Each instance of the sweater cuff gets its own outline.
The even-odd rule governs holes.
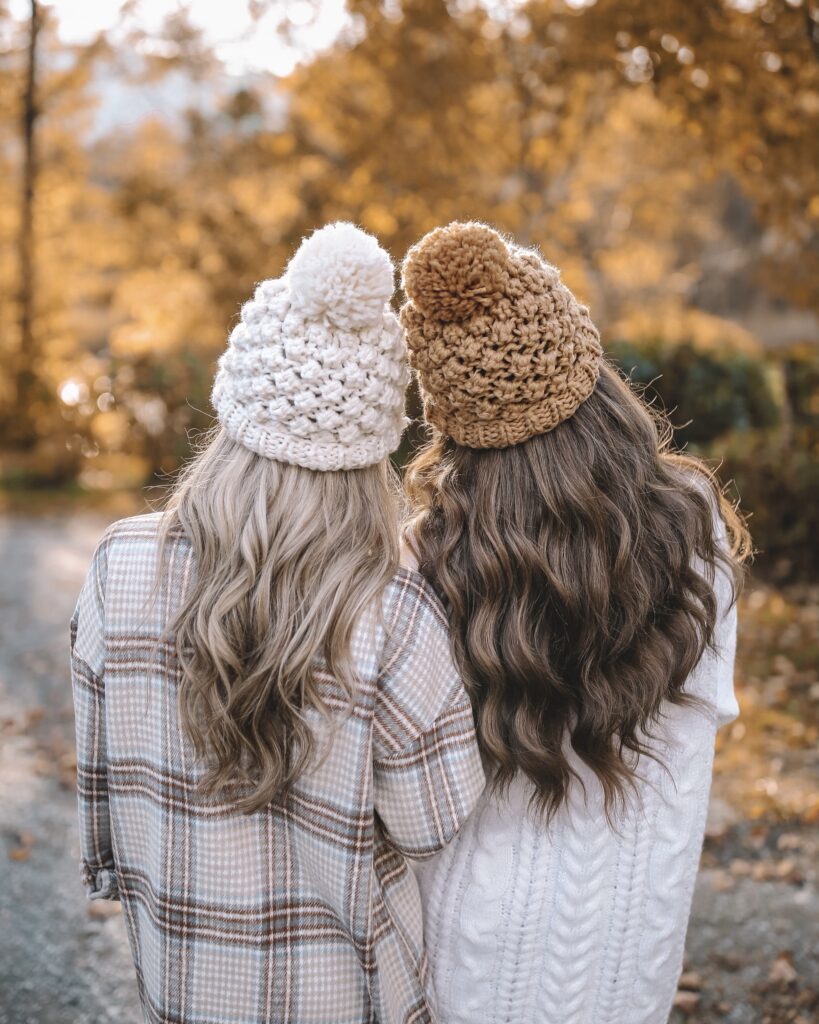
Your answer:
[[[87,895],[90,900],[120,900],[116,870],[112,868],[103,868],[95,870],[85,863],[82,866],[83,881],[86,887]]]

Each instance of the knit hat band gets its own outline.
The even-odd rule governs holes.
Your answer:
[[[520,444],[534,436],[548,432],[560,423],[571,417],[596,387],[598,376],[597,365],[584,364],[576,368],[563,396],[548,395],[539,401],[506,407],[500,417],[493,416],[485,420],[466,418],[462,410],[444,411],[433,396],[422,389],[425,419],[465,448],[498,449]]]
[[[408,298],[399,315],[407,333],[411,364],[418,372],[427,421],[462,445],[475,448],[504,448],[550,430],[571,416],[596,387],[602,350],[598,333],[588,313],[560,280],[559,272],[533,251],[507,244],[497,232],[481,223],[454,223],[429,233],[409,250],[403,266],[403,286]]]
[[[407,373],[402,329],[388,304],[394,288],[393,269],[388,255],[371,236],[352,225],[341,222],[323,228],[304,241],[281,278],[263,281],[242,309],[240,319],[221,358],[211,398],[223,428],[237,442],[264,457],[323,471],[355,469],[379,462],[398,446],[405,424],[404,401]]]

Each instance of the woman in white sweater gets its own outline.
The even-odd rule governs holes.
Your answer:
[[[418,566],[440,595],[448,612],[455,658],[470,694],[491,784],[460,836],[420,872],[426,938],[440,1017],[445,1024],[663,1024],[668,1018],[681,968],[685,935],[705,823],[716,729],[738,713],[732,683],[735,637],[735,600],[749,537],[702,464],[668,450],[669,430],[606,362],[590,315],[537,253],[514,246],[481,224],[454,224],[432,232],[410,250],[404,264],[405,305],[401,315],[433,435],[407,476],[412,515],[406,538]]]

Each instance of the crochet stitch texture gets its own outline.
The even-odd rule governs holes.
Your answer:
[[[401,326],[388,304],[395,287],[391,259],[374,238],[350,223],[338,222],[322,228],[303,241],[281,278],[262,281],[242,308],[240,321],[231,333],[228,347],[220,359],[211,399],[221,425],[234,440],[262,456],[320,471],[356,469],[377,463],[397,447],[405,424],[404,397],[407,380],[406,353]]]
[[[455,222],[430,232],[408,251],[403,264],[402,285],[408,298],[399,315],[406,332],[411,364],[418,372],[426,420],[464,446],[475,448],[504,448],[550,430],[569,417],[592,392],[597,381],[602,350],[599,335],[587,310],[560,280],[559,271],[534,252],[508,243],[495,231],[484,224]]]

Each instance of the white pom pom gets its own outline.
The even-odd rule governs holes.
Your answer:
[[[326,226],[304,240],[290,262],[287,273],[293,296],[301,311],[308,319],[324,316],[341,328],[357,329],[380,322],[384,309],[394,290],[393,267],[388,253],[380,246],[375,238],[350,223],[338,222]]]

